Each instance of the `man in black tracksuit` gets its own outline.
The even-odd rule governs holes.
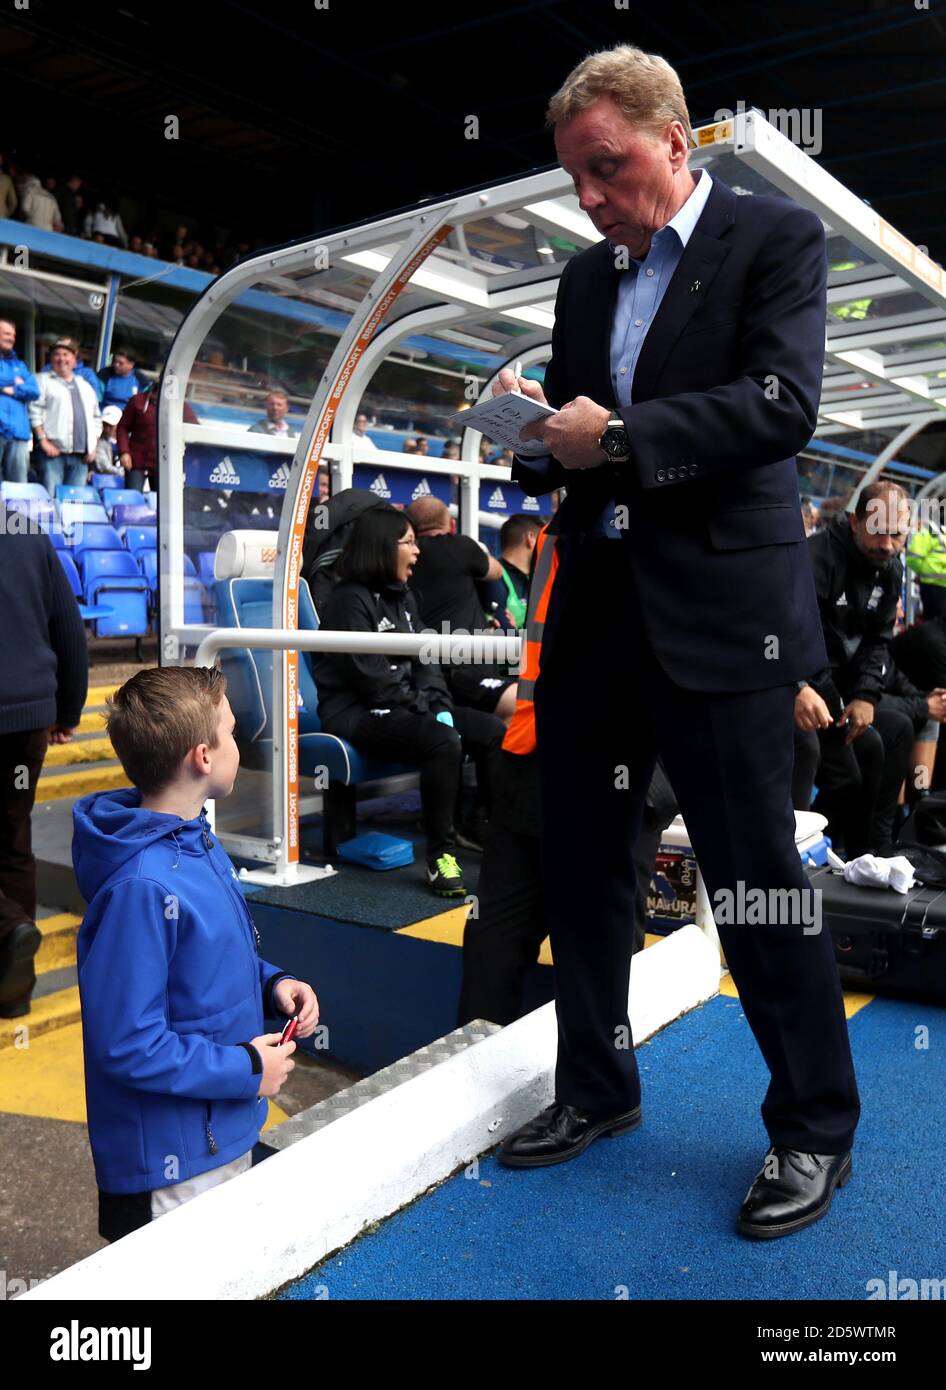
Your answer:
[[[815,808],[828,816],[831,838],[842,841],[848,860],[866,852],[889,854],[897,796],[908,771],[914,732],[910,717],[889,705],[880,704],[891,662],[890,647],[902,580],[901,554],[909,529],[909,510],[904,492],[893,484],[878,481],[861,491],[854,514],[844,513],[808,539],[829,666],[797,685],[795,713],[797,740],[804,746],[816,731],[820,747],[820,764],[815,775],[820,790]],[[796,766],[801,763],[800,750],[796,749]]]

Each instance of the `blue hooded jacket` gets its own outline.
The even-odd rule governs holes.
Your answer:
[[[266,1117],[268,1102],[259,1097],[260,1061],[249,1041],[264,1032],[264,1007],[273,1016],[272,987],[286,974],[258,957],[257,934],[229,858],[210,831],[204,813],[190,821],[140,808],[141,792],[134,788],[85,796],[74,807],[73,859],[78,886],[89,905],[78,935],[77,954],[82,1016],[89,1134],[98,1187],[112,1193],[150,1192],[226,1164],[253,1148]]]

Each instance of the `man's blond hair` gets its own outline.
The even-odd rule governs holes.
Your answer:
[[[652,135],[661,135],[674,119],[683,123],[689,145],[693,144],[691,123],[680,79],[671,65],[660,56],[647,53],[632,45],[620,45],[590,55],[575,67],[551,99],[546,114],[546,125],[552,126],[570,119],[601,98],[610,98],[621,110],[630,124]]]

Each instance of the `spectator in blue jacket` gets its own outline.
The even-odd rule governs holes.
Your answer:
[[[16,328],[12,322],[0,318],[0,481],[27,482],[29,465],[31,430],[27,407],[28,403],[37,399],[39,391],[35,378],[15,352]]]
[[[77,939],[77,962],[82,1012],[89,1136],[99,1191],[99,1230],[112,1241],[248,1168],[269,1106],[293,1068],[293,1042],[280,1046],[280,1033],[264,1033],[264,1016],[299,1015],[298,1038],[311,1036],[318,1022],[318,1002],[311,987],[259,957],[259,938],[229,857],[209,829],[203,802],[230,794],[240,765],[233,716],[219,670],[169,667],[140,670],[109,699],[108,734],[133,788],[83,797],[74,808],[73,862],[79,887],[89,905]]]
[[[114,405],[123,411],[132,396],[145,390],[148,383],[136,373],[136,359],[129,349],[123,348],[117,350],[113,355],[111,367],[105,374],[104,395],[101,399],[103,407]]]

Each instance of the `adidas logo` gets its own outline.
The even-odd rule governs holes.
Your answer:
[[[412,501],[418,499],[419,497],[432,495],[430,487],[427,478],[422,478],[412,492]]]
[[[846,606],[848,602],[846,597],[846,593],[842,592],[836,601],[836,606]]]
[[[498,485],[489,497],[488,503],[488,507],[493,508],[501,508],[505,509],[506,504],[505,499],[500,487]]]
[[[229,456],[225,456],[212,471],[209,478],[209,483],[232,487],[240,485],[240,476],[233,471],[233,465]]]
[[[395,630],[395,625],[393,621],[385,616],[379,620],[377,631],[382,632],[391,631]]]
[[[540,510],[538,499],[524,496],[522,500],[522,508],[523,512],[539,512]]]
[[[369,490],[375,495],[381,498],[390,499],[392,495],[390,490],[383,475],[379,473],[375,479],[371,484]]]
[[[287,488],[291,469],[286,462],[278,468],[270,478],[268,484],[269,488],[284,490]]]

